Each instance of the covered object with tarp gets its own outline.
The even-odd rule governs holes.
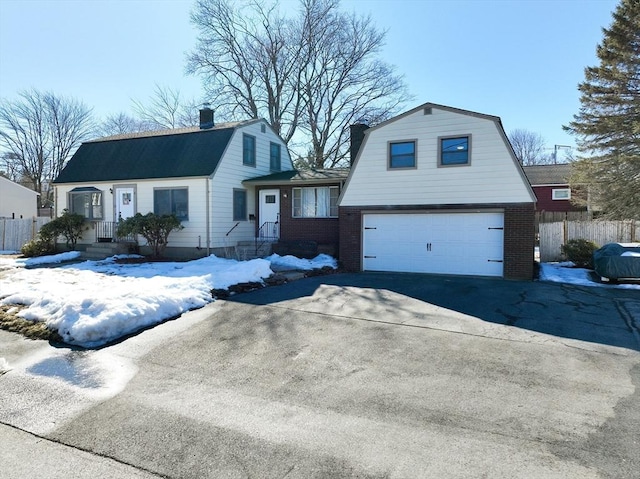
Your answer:
[[[615,243],[609,243],[594,252],[593,257],[594,269],[597,275],[605,279],[613,280],[626,279],[640,279],[640,243],[627,244]]]

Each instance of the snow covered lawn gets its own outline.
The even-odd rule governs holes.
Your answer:
[[[20,304],[28,306],[17,315],[29,320],[45,321],[48,327],[57,331],[66,343],[89,347],[100,346],[143,328],[203,306],[212,301],[211,289],[226,289],[235,284],[249,282],[261,282],[273,273],[271,267],[308,270],[329,266],[337,268],[336,260],[326,255],[320,255],[311,261],[294,257],[273,255],[265,259],[238,261],[211,256],[188,262],[157,262],[133,264],[116,263],[116,256],[102,261],[86,261],[68,265],[29,269],[24,266],[44,265],[77,259],[80,253],[72,252],[47,257],[20,259],[0,256],[0,304]]]

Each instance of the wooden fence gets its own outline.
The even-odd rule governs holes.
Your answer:
[[[563,259],[561,250],[561,246],[571,239],[584,239],[595,242],[599,247],[607,243],[618,242],[625,243],[640,242],[640,221],[608,221],[594,220],[592,221],[565,221],[539,224],[540,256],[540,262],[558,261]]]
[[[35,238],[40,228],[51,220],[50,218],[37,217],[30,219],[0,219],[0,251],[20,251],[23,245]]]

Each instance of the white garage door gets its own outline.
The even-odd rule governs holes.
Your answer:
[[[363,214],[363,269],[370,271],[389,271],[491,276],[503,276],[503,266],[504,215],[500,212],[476,213],[417,213]]]

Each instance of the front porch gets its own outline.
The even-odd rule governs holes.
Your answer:
[[[82,253],[82,258],[88,260],[101,260],[115,255],[136,253],[138,250],[138,243],[135,235],[117,236],[117,222],[97,221],[93,223],[93,243],[87,246]]]

